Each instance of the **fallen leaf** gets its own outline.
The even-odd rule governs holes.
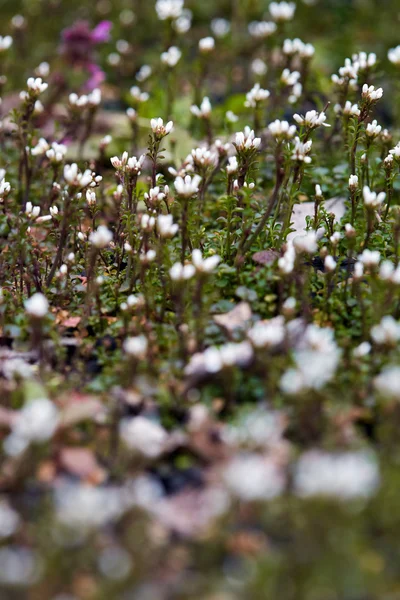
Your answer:
[[[82,447],[63,447],[59,454],[59,462],[61,467],[73,475],[88,482],[98,484],[104,481],[106,476],[106,472],[98,463],[92,450]]]
[[[81,317],[77,316],[73,317],[69,317],[63,321],[61,323],[62,326],[70,328],[75,328],[80,323],[81,319]]]
[[[279,253],[275,250],[269,249],[270,250],[265,250],[257,252],[252,256],[252,259],[257,263],[263,265],[270,265],[274,263],[279,257]]]
[[[215,315],[214,320],[217,324],[231,332],[238,328],[244,327],[247,322],[251,319],[252,313],[250,305],[246,302],[241,302],[227,313],[220,315]]]

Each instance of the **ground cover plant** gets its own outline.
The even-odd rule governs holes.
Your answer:
[[[238,599],[371,600],[400,598],[399,555],[400,297],[400,169],[399,98],[400,38],[392,24],[399,21],[397,2],[375,2],[200,2],[186,0],[70,2],[32,1],[20,3],[3,2],[0,47],[0,597],[5,599],[100,600]]]

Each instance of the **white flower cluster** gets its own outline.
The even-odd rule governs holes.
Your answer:
[[[165,126],[162,118],[151,118],[151,126],[154,136],[159,140],[169,134],[173,129],[173,121],[166,122]]]
[[[330,125],[326,123],[326,114],[323,112],[318,113],[315,109],[307,112],[305,116],[302,116],[298,114],[294,114],[293,118],[298,124],[303,126],[309,129],[314,129],[320,126],[330,127]]]
[[[324,387],[334,376],[338,365],[341,353],[335,342],[333,329],[325,328],[321,328],[315,325],[308,325],[298,348],[294,353],[294,357],[295,367],[287,370],[282,377],[280,384],[281,389],[285,394],[294,395],[310,389],[318,390]]]
[[[260,21],[254,21],[248,24],[248,30],[251,36],[257,39],[264,39],[272,35],[276,31],[277,27],[274,22]]]
[[[296,125],[291,125],[286,121],[281,121],[277,119],[269,124],[268,128],[270,132],[276,140],[281,141],[285,140],[289,140],[293,138],[296,132]]]
[[[171,68],[175,67],[179,61],[182,55],[182,54],[181,50],[177,47],[172,45],[169,49],[161,54],[161,62],[167,66]]]
[[[284,341],[286,333],[285,326],[285,322],[283,316],[279,316],[267,321],[258,323],[248,331],[247,335],[252,344],[256,348],[271,349],[277,347]]]
[[[324,452],[319,450],[310,450],[301,456],[296,466],[294,477],[294,485],[296,493],[301,497],[324,496],[332,497],[342,500],[350,500],[370,497],[377,489],[379,485],[379,469],[375,457],[366,451],[341,452],[336,454]]]
[[[253,349],[249,342],[245,341],[238,343],[228,343],[218,347],[210,347],[201,353],[195,353],[191,358],[188,364],[185,368],[185,372],[186,376],[199,375],[214,374],[219,372],[226,368],[237,366],[245,366],[249,364],[253,357]]]
[[[168,438],[167,431],[158,423],[142,416],[122,420],[120,427],[120,434],[122,439],[127,447],[149,458],[157,458],[163,451]]]
[[[250,127],[246,126],[243,132],[237,132],[235,136],[235,145],[238,151],[254,150],[259,148],[261,142],[261,138],[255,136],[254,130],[250,129]]]
[[[269,11],[273,20],[278,23],[289,21],[293,19],[296,8],[295,3],[291,2],[282,1],[280,2],[271,2],[269,5]]]
[[[48,441],[54,435],[59,423],[59,414],[58,410],[53,402],[46,398],[39,398],[28,402],[18,413],[13,423],[11,434],[4,440],[4,449],[7,454],[13,456],[18,455],[25,451],[30,443],[39,442],[39,443]]]
[[[290,56],[297,54],[302,58],[310,58],[315,54],[315,49],[313,45],[309,43],[305,43],[298,38],[292,39],[294,40],[286,39],[284,40],[283,49],[283,53]]]
[[[191,113],[196,117],[200,119],[209,119],[211,115],[212,109],[212,107],[210,101],[208,97],[204,97],[200,105],[200,107],[193,104],[190,108]]]
[[[265,89],[262,89],[259,83],[256,83],[252,89],[246,94],[246,98],[245,105],[246,107],[255,108],[268,99],[270,95],[269,91]]]
[[[282,493],[286,484],[286,480],[284,474],[279,466],[273,459],[253,453],[243,453],[234,457],[225,468],[223,474],[224,481],[229,491],[240,499],[247,502],[268,500],[276,497]]]
[[[296,137],[294,140],[294,147],[292,148],[292,152],[291,159],[296,161],[303,162],[308,165],[312,160],[309,154],[311,152],[312,144],[312,140],[308,140],[307,142],[301,142],[300,138]]]

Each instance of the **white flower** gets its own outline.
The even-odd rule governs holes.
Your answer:
[[[279,464],[271,459],[254,453],[243,453],[233,458],[224,469],[223,474],[223,478],[229,490],[240,499],[248,502],[272,499],[279,495],[283,492],[285,485],[285,478]]]
[[[249,342],[245,341],[240,343],[228,343],[218,347],[209,347],[204,352],[194,354],[185,368],[185,374],[189,376],[194,375],[199,375],[214,374],[219,372],[225,368],[229,368],[235,366],[245,366],[249,364],[253,357],[253,349]]]
[[[152,73],[152,69],[150,65],[143,65],[136,74],[136,79],[140,82],[142,82],[149,78]]]
[[[127,151],[124,151],[120,159],[118,156],[111,157],[110,161],[112,165],[115,169],[120,169],[124,168],[127,163],[128,159],[129,156]]]
[[[27,81],[27,86],[29,91],[31,95],[37,96],[42,93],[48,88],[48,84],[42,81],[41,77],[36,78],[30,77]]]
[[[324,112],[319,112],[312,110],[307,112],[305,116],[303,116],[296,114],[293,115],[293,119],[299,124],[304,126],[310,129],[314,129],[322,125],[326,127],[331,126],[325,122],[326,120],[326,116]]]
[[[46,152],[50,147],[50,146],[46,139],[42,137],[38,141],[36,145],[31,149],[31,154],[34,156],[39,156],[45,154]]]
[[[296,252],[301,253],[306,253],[310,254],[316,252],[318,247],[317,244],[317,236],[315,231],[311,231],[302,235],[296,236],[293,240],[293,244]]]
[[[177,193],[180,197],[185,198],[190,198],[194,195],[198,193],[199,189],[199,185],[201,180],[200,176],[196,174],[192,177],[187,175],[183,178],[179,176],[175,179],[174,184]]]
[[[142,251],[139,256],[140,262],[144,264],[148,264],[154,261],[157,255],[156,251],[153,249],[151,249],[146,252]]]
[[[225,116],[226,120],[230,123],[236,123],[239,119],[239,118],[234,112],[230,110],[226,112]]]
[[[283,22],[291,20],[293,18],[296,8],[295,3],[282,1],[280,2],[271,2],[269,6],[269,10],[272,17],[274,21],[279,22]]]
[[[123,349],[127,355],[140,359],[145,358],[147,351],[148,347],[148,343],[147,338],[143,335],[138,336],[129,337],[124,340],[123,345]]]
[[[191,154],[191,158],[193,162],[196,167],[214,167],[217,165],[218,159],[216,152],[211,151],[206,148],[195,148],[197,149],[192,149]]]
[[[230,175],[235,174],[238,170],[239,166],[236,155],[232,157],[229,157],[228,162],[226,168],[226,170],[229,176]]]
[[[131,123],[135,123],[137,119],[137,111],[133,108],[129,108],[126,110],[126,114]]]
[[[315,52],[315,48],[310,44],[306,44],[302,42],[299,38],[292,39],[294,40],[286,39],[284,40],[283,49],[283,53],[289,56],[293,56],[295,54],[299,54],[300,57],[305,58],[309,58],[313,56]]]
[[[281,344],[285,337],[285,326],[284,319],[281,315],[275,318],[264,322],[258,323],[248,331],[247,335],[255,348],[273,348]]]
[[[2,52],[10,48],[13,42],[13,38],[11,36],[7,35],[8,36],[0,36],[0,52]]]
[[[145,92],[141,92],[140,88],[138,86],[134,86],[130,88],[130,94],[133,100],[137,103],[142,103],[146,102],[149,98],[149,94]]]
[[[192,253],[192,262],[197,272],[205,274],[211,273],[216,268],[219,263],[221,259],[218,255],[214,255],[207,258],[203,259],[202,254],[200,249],[194,249]]]
[[[246,95],[245,106],[253,108],[257,107],[260,103],[265,102],[269,97],[271,93],[267,90],[261,88],[259,83],[256,83],[252,89]]]
[[[283,256],[278,259],[278,267],[283,274],[289,274],[293,271],[296,257],[296,252],[292,241],[289,241],[285,252]]]
[[[400,339],[400,325],[393,317],[388,315],[383,317],[378,325],[373,326],[371,329],[371,337],[373,341],[377,344],[382,345],[388,345],[395,346]]]
[[[380,252],[378,251],[372,251],[368,249],[365,249],[362,253],[362,254],[358,256],[358,261],[360,261],[364,266],[369,267],[374,267],[378,265],[380,261]]]
[[[362,51],[357,54],[353,54],[352,59],[353,65],[357,72],[361,70],[366,70],[376,65],[377,57],[375,53],[371,53],[367,54],[367,53]]]
[[[179,18],[182,14],[184,4],[184,0],[157,0],[155,7],[159,20],[175,19]]]
[[[70,185],[74,187],[83,188],[87,187],[93,180],[92,172],[89,168],[82,173],[80,172],[76,163],[72,163],[71,165],[64,165],[64,178],[66,182]]]
[[[291,87],[296,85],[300,77],[300,72],[296,71],[291,72],[288,68],[287,68],[283,70],[283,71],[280,78],[281,83],[282,83],[287,86]],[[297,94],[295,95],[299,95],[301,94]]]
[[[261,77],[267,73],[268,69],[267,64],[262,59],[258,58],[257,58],[252,61],[251,65],[251,69],[254,74],[259,77]]]
[[[394,48],[393,48],[388,51],[388,58],[391,63],[397,66],[400,65],[400,45]]]
[[[344,500],[350,500],[358,498],[367,498],[374,493],[379,484],[379,472],[377,463],[373,455],[364,451],[342,452],[336,454],[324,452],[319,450],[310,450],[301,456],[296,466],[294,478],[295,491],[300,497],[323,496],[332,496]]]
[[[67,152],[67,147],[63,144],[59,144],[55,142],[53,142],[51,146],[46,152],[46,156],[52,163],[57,164],[62,162]]]
[[[213,37],[209,36],[204,38],[200,39],[199,44],[199,49],[201,53],[206,54],[212,52],[215,48],[215,41]]]
[[[96,203],[96,193],[92,190],[87,190],[86,193],[86,198],[88,206],[94,206]]]
[[[104,225],[100,225],[97,230],[92,232],[89,237],[89,240],[95,248],[101,249],[105,248],[109,245],[113,238],[112,232]]]
[[[251,36],[255,38],[260,39],[267,38],[275,32],[277,28],[276,24],[272,22],[260,21],[262,22],[254,21],[248,25],[248,29]]]
[[[400,400],[400,366],[388,366],[375,378],[374,383],[375,389],[383,396],[390,399],[396,400]]]
[[[212,107],[210,101],[208,97],[204,97],[201,103],[200,107],[193,105],[190,108],[191,113],[198,118],[207,119],[209,119],[211,115],[212,109]]]
[[[215,36],[219,38],[222,38],[226,36],[229,32],[231,28],[230,23],[227,19],[221,18],[216,18],[211,21],[211,29]]]
[[[254,149],[258,149],[261,143],[261,138],[256,138],[253,130],[246,126],[243,132],[237,132],[235,136],[235,145],[238,151],[249,150]]]
[[[383,89],[381,88],[376,89],[373,85],[368,86],[368,84],[364,84],[362,90],[362,97],[368,101],[369,102],[375,102],[381,98],[382,98],[383,94]]]
[[[144,195],[145,200],[149,201],[151,205],[159,202],[165,198],[166,195],[163,191],[162,193],[159,186],[154,187],[150,189],[148,193],[146,192]]]
[[[72,107],[77,109],[81,109],[81,110],[86,108],[88,104],[88,97],[87,95],[83,95],[79,96],[75,93],[71,93],[69,96],[69,103]]]
[[[13,510],[6,499],[0,499],[0,538],[5,538],[15,533],[20,525],[20,518],[17,512]]]
[[[311,163],[311,157],[307,155],[310,153],[312,145],[312,140],[308,140],[306,143],[301,142],[300,138],[296,137],[294,141],[294,145],[293,150],[291,157],[292,160],[303,162],[307,164]]]
[[[92,92],[88,94],[87,99],[88,105],[93,108],[100,105],[102,96],[101,94],[101,90],[97,88],[93,90],[92,91]]]
[[[157,218],[157,229],[161,238],[165,239],[166,238],[172,238],[177,233],[179,228],[178,224],[173,224],[173,217],[170,213],[166,215],[159,215]]]
[[[295,368],[288,369],[281,378],[280,387],[283,392],[290,395],[294,395],[310,389],[318,390],[324,387],[334,376],[339,363],[340,351],[335,342],[333,331],[328,328],[323,328],[313,325],[309,325],[306,330],[297,349],[294,354]]]
[[[9,455],[17,455],[24,451],[31,442],[44,442],[51,438],[57,429],[59,422],[59,415],[58,410],[52,401],[46,398],[40,398],[28,402],[17,414],[13,423],[11,434],[6,439],[4,444],[5,450]]]
[[[331,256],[329,255],[325,257],[324,262],[324,267],[325,271],[329,272],[333,272],[336,268],[336,262],[334,258]]]
[[[11,191],[11,187],[9,182],[5,181],[4,176],[1,178],[0,185],[0,199],[4,199],[10,192]],[[4,174],[5,176],[5,171]]]
[[[173,281],[179,282],[191,279],[195,275],[196,269],[192,264],[187,264],[183,265],[180,263],[175,263],[169,271],[170,276]]]
[[[162,53],[161,55],[161,59],[162,63],[172,68],[173,67],[178,63],[181,57],[182,53],[179,48],[175,47],[177,46],[171,46],[167,51]]]
[[[124,419],[121,424],[120,431],[120,435],[127,447],[140,453],[149,458],[156,458],[162,453],[168,439],[167,431],[159,424],[147,418],[140,416],[129,419]]]
[[[126,165],[126,171],[140,176],[141,170],[145,161],[145,155],[141,155],[138,159],[134,156],[128,158]]]
[[[359,181],[357,175],[350,175],[349,180],[349,188],[354,191],[355,190],[358,188]]]
[[[145,213],[141,215],[140,220],[140,226],[142,230],[149,232],[153,231],[154,227],[155,227],[156,221],[155,217],[150,215],[146,213]],[[156,189],[158,188],[154,188],[152,189]]]
[[[121,491],[117,488],[96,487],[80,484],[64,484],[55,488],[56,513],[58,521],[67,527],[76,529],[85,533],[89,530],[98,528],[108,523],[108,522],[117,520],[123,513],[125,508]]]
[[[345,105],[343,108],[343,114],[350,116],[359,116],[361,111],[360,110],[357,104],[352,105],[350,101],[346,101]]]
[[[173,122],[171,121],[167,122],[165,126],[162,118],[156,118],[158,119],[153,118],[152,120],[151,118],[151,127],[153,132],[157,139],[161,139],[167,135],[172,131],[173,127]]]
[[[25,303],[25,309],[28,315],[32,317],[38,318],[42,318],[46,316],[48,312],[49,306],[48,302],[46,298],[42,293],[36,293],[28,299]]]
[[[366,129],[366,134],[369,138],[374,139],[379,136],[382,130],[382,126],[378,125],[377,120],[373,120],[372,123],[368,123]]]
[[[296,125],[289,125],[288,121],[281,121],[277,119],[268,125],[268,128],[272,135],[278,140],[289,140],[293,138],[296,132]]]
[[[371,208],[376,209],[380,207],[384,201],[386,197],[386,193],[381,191],[378,195],[376,192],[372,192],[368,186],[364,186],[363,190],[363,194],[364,204],[367,208]]]
[[[370,352],[372,348],[371,344],[369,342],[365,341],[358,345],[353,351],[353,356],[356,358],[362,358],[368,355]]]

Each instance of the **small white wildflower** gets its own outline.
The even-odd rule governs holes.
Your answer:
[[[48,302],[46,298],[42,293],[36,293],[28,299],[25,303],[25,307],[26,313],[32,317],[37,318],[42,318],[46,316],[48,312],[49,306]]]
[[[198,273],[208,274],[214,271],[221,259],[218,255],[213,255],[207,258],[203,259],[202,254],[200,249],[194,249],[192,253],[192,262],[195,268]]]
[[[146,355],[148,347],[148,342],[146,337],[142,335],[139,336],[129,337],[124,340],[123,345],[123,349],[126,354],[130,356],[134,357],[138,359],[144,359]]]
[[[397,344],[400,339],[400,324],[391,316],[389,315],[382,318],[380,323],[376,325],[371,328],[371,338],[376,344],[393,346]]]
[[[161,118],[153,119],[155,118],[151,119],[151,126],[153,133],[157,139],[161,139],[167,135],[172,131],[173,127],[173,122],[171,121],[167,122],[164,126],[163,119]]]
[[[191,279],[195,275],[196,269],[192,264],[187,264],[183,265],[180,263],[175,263],[169,271],[170,276],[173,281],[180,282]]]
[[[199,44],[199,49],[202,54],[207,54],[211,52],[215,49],[215,41],[213,37],[212,38],[211,36],[200,39]]]
[[[100,225],[97,230],[92,232],[89,237],[89,241],[90,241],[92,245],[99,249],[105,248],[109,245],[113,238],[112,232],[104,225]]]
[[[205,119],[209,119],[211,115],[212,109],[212,107],[210,101],[208,97],[204,97],[199,107],[193,104],[190,108],[191,113],[198,118]]]

